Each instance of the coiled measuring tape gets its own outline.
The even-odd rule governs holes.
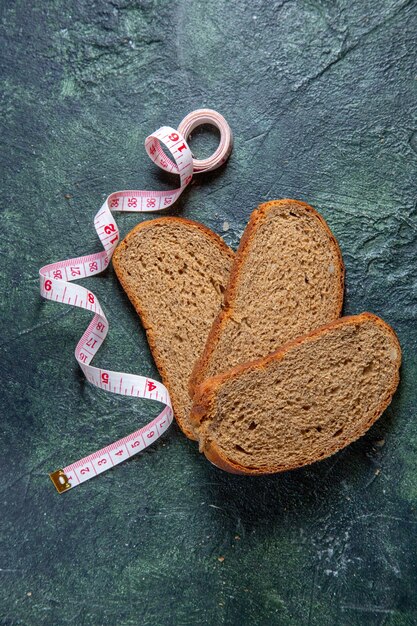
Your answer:
[[[110,194],[94,218],[94,225],[104,249],[100,252],[47,265],[40,269],[40,293],[44,298],[91,311],[95,315],[76,346],[75,357],[89,383],[112,393],[158,401],[166,406],[161,413],[144,427],[100,450],[50,474],[50,478],[59,492],[67,491],[109,469],[146,448],[165,432],[173,420],[173,410],[168,391],[161,382],[141,376],[99,368],[92,366],[91,362],[107,335],[109,324],[97,298],[92,292],[72,281],[95,275],[107,269],[119,239],[119,230],[111,212],[156,212],[170,207],[179,197],[192,180],[193,174],[211,171],[222,165],[230,155],[233,144],[232,132],[224,117],[211,109],[199,109],[187,115],[176,130],[165,125],[145,139],[145,148],[152,161],[162,169],[180,175],[180,185],[177,189],[165,191],[121,191]],[[213,155],[206,160],[195,160],[187,143],[188,136],[196,127],[203,124],[215,125],[220,132],[220,143]],[[173,156],[174,162],[165,153],[160,144],[165,146]]]

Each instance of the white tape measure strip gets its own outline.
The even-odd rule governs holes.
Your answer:
[[[140,376],[93,367],[90,363],[106,337],[109,325],[97,298],[91,291],[71,281],[95,275],[106,269],[119,240],[119,232],[111,211],[128,211],[153,212],[165,209],[173,204],[191,181],[193,174],[212,170],[225,163],[232,149],[233,141],[231,130],[225,119],[217,112],[207,109],[200,109],[188,115],[179,125],[178,130],[165,126],[146,138],[145,148],[150,158],[161,168],[180,176],[180,187],[170,191],[123,191],[112,193],[106,200],[94,219],[95,228],[104,248],[102,252],[49,264],[40,269],[40,291],[43,298],[89,310],[95,315],[75,348],[75,356],[88,381],[92,384],[111,393],[143,398],[164,403],[165,407],[155,419],[142,428],[110,445],[80,460],[50,474],[52,481],[60,493],[68,490],[101,473],[141,451],[155,441],[173,421],[173,411],[168,391],[164,385],[158,381]],[[213,124],[220,130],[220,144],[211,158],[201,161],[195,160],[187,143],[187,139],[192,130],[202,124]],[[174,163],[163,151],[161,143],[165,145],[174,158]]]

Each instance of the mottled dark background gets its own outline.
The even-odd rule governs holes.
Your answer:
[[[416,2],[412,0],[284,0],[277,2],[78,0],[1,1],[3,90],[1,95],[2,243],[1,471],[0,626],[331,626],[409,626],[417,624],[417,424],[416,420],[417,210],[416,200],[417,124]],[[394,325],[404,351],[401,387],[388,411],[364,438],[325,462],[284,475],[259,478],[232,477],[212,467],[174,427],[150,450],[67,494],[57,495],[47,473],[133,431],[156,412],[153,405],[103,393],[84,382],[72,352],[90,317],[88,313],[40,300],[37,270],[44,263],[100,250],[92,219],[108,192],[125,188],[167,188],[175,182],[158,173],[143,151],[144,136],[164,124],[177,125],[185,114],[204,105],[224,113],[235,133],[235,150],[224,170],[198,178],[180,201],[176,213],[205,222],[235,248],[250,213],[261,200],[292,196],[309,202],[324,215],[340,243],[347,268],[346,314],[370,310]],[[110,271],[86,282],[98,296],[110,321],[110,334],[96,361],[106,367],[157,376],[138,318]],[[216,145],[216,133],[201,131],[191,141],[196,155],[208,155]],[[123,234],[146,215],[121,215],[117,220]]]

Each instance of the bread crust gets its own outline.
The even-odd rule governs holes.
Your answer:
[[[218,467],[230,473],[246,475],[259,475],[277,473],[297,468],[327,458],[362,436],[380,416],[390,403],[397,387],[399,382],[399,370],[401,363],[401,348],[395,331],[383,320],[372,313],[365,312],[358,315],[348,316],[338,319],[286,344],[274,353],[253,361],[239,365],[228,371],[206,380],[196,388],[190,419],[193,423],[198,434],[198,428],[213,406],[216,392],[223,382],[238,376],[245,371],[265,368],[269,362],[282,360],[286,353],[295,346],[313,339],[340,325],[359,325],[371,320],[380,326],[392,339],[396,345],[397,351],[396,363],[397,367],[393,385],[365,425],[358,429],[354,436],[347,439],[340,445],[331,446],[322,457],[313,459],[307,463],[284,466],[279,466],[264,468],[248,467],[235,463],[226,457],[216,443],[205,437],[199,437],[200,445],[200,451],[204,453],[208,460]]]
[[[286,206],[303,207],[317,219],[328,235],[336,251],[338,259],[338,267],[340,278],[340,286],[334,318],[339,317],[342,311],[344,292],[344,276],[345,270],[341,252],[337,241],[323,217],[312,207],[304,202],[291,199],[282,199],[267,202],[259,205],[252,213],[241,239],[240,243],[236,252],[224,298],[224,306],[213,323],[203,353],[195,364],[189,382],[189,395],[192,399],[196,388],[204,379],[214,348],[217,344],[227,321],[233,316],[233,304],[241,269],[249,252],[252,241],[256,234],[257,227],[271,207]]]
[[[167,223],[184,225],[188,227],[197,229],[210,239],[217,248],[232,259],[234,258],[234,253],[227,245],[221,237],[202,224],[182,217],[162,217],[144,221],[135,226],[120,243],[116,249],[113,256],[113,266],[118,279],[132,304],[137,312],[142,322],[153,357],[164,384],[168,389],[171,398],[176,420],[182,431],[188,438],[196,440],[195,435],[179,416],[178,408],[180,405],[180,401],[170,387],[167,377],[166,371],[162,363],[157,356],[156,343],[154,329],[152,325],[152,321],[147,315],[139,299],[136,295],[130,288],[125,279],[124,271],[120,263],[119,257],[124,248],[129,244],[129,241],[137,232],[151,228],[156,228],[160,225],[166,225]]]

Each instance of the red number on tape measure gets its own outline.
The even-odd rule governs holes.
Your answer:
[[[83,475],[89,472],[90,470],[90,468],[88,467],[84,468],[83,467],[80,471],[81,474]]]
[[[88,294],[88,300],[92,305],[95,301],[94,296],[91,292],[89,293]]]
[[[115,225],[113,224],[109,224],[104,227],[104,232],[108,235],[116,231]]]
[[[172,133],[169,135],[169,139],[174,142],[179,140],[179,135],[176,133]]]
[[[131,443],[131,447],[133,448],[137,447],[142,443],[138,440],[134,441],[136,442]]]
[[[154,431],[150,431],[147,435],[147,438],[151,438],[153,437],[155,433]]]
[[[107,384],[109,383],[109,374],[104,372],[101,375],[101,377],[102,383]]]
[[[100,466],[105,464],[107,463],[107,459],[102,459],[100,460],[99,460],[97,464]]]
[[[44,284],[44,287],[45,291],[51,291],[52,287],[52,283],[51,280],[46,280]]]

